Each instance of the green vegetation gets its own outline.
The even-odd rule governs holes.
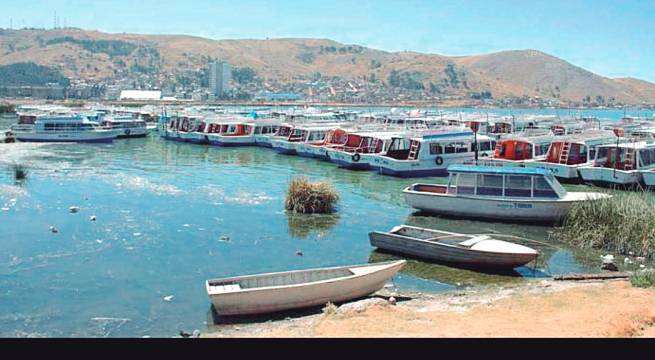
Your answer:
[[[655,209],[649,198],[652,194],[644,192],[639,193],[615,192],[611,198],[595,201],[578,202],[572,207],[561,228],[557,229],[557,235],[563,240],[584,249],[595,248],[623,254],[633,253],[637,255],[652,258],[655,254]]]
[[[388,78],[389,84],[394,87],[400,87],[411,90],[424,90],[424,85],[422,81],[425,76],[423,73],[417,71],[409,72],[399,72],[393,69]]]
[[[381,67],[382,65],[380,61],[373,59],[372,59],[369,66],[372,69],[376,69]]]
[[[101,40],[77,39],[69,36],[56,38],[45,41],[45,45],[49,45],[63,43],[70,43],[78,45],[87,50],[94,53],[104,53],[113,56],[126,56],[133,52],[137,47],[137,45],[125,41],[117,40]]]
[[[321,54],[326,53],[334,53],[345,54],[349,53],[354,54],[358,54],[363,52],[363,48],[360,46],[350,46],[340,47],[338,48],[334,46],[323,46],[321,45],[319,49],[319,53]]]
[[[630,282],[633,287],[648,288],[655,287],[655,271],[641,271],[636,273],[630,277]]]
[[[473,99],[482,100],[487,99],[491,99],[492,97],[492,95],[490,91],[483,91],[479,92],[473,92],[468,95]]]
[[[313,52],[309,50],[301,52],[297,56],[297,58],[304,63],[309,64],[313,63],[315,59],[315,56]]]
[[[285,206],[286,210],[298,213],[331,213],[335,211],[335,205],[340,197],[330,183],[325,182],[311,183],[307,177],[296,177],[291,180],[285,200]]]
[[[45,85],[49,83],[56,83],[63,86],[68,86],[70,83],[69,79],[64,76],[58,71],[48,67],[35,64],[31,62],[25,63],[16,63],[4,66],[0,66],[0,84],[3,86],[34,86]]]
[[[237,68],[239,67],[234,67],[232,71],[232,77],[237,83],[242,84],[247,84],[251,83],[255,81],[256,74],[255,70],[249,67]]]

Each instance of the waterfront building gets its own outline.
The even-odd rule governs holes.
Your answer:
[[[211,63],[209,67],[209,84],[210,92],[214,95],[218,97],[226,93],[230,90],[231,70],[231,65],[226,62],[220,61]]]

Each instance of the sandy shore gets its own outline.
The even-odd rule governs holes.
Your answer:
[[[510,287],[493,287],[473,289],[436,295],[412,294],[411,299],[399,300],[394,306],[380,296],[340,306],[336,311],[280,320],[246,324],[219,325],[202,337],[655,337],[655,289],[641,289],[632,287],[628,281],[619,280],[600,282],[568,282],[546,280],[542,281],[530,281],[524,284]]]

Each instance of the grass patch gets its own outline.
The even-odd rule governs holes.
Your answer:
[[[335,206],[340,197],[331,184],[324,182],[311,183],[306,177],[296,177],[291,180],[285,200],[285,209],[297,213],[331,213],[335,211]]]
[[[324,316],[332,316],[337,314],[337,306],[331,302],[328,302],[322,310]]]
[[[644,288],[648,288],[655,287],[655,271],[642,271],[636,273],[630,277],[630,282],[633,287]]]
[[[649,198],[652,194],[645,192],[616,192],[611,198],[595,201],[585,201],[574,204],[561,227],[556,230],[556,235],[564,241],[583,249],[600,249],[621,254],[627,254],[631,252],[637,255],[652,258],[655,251],[655,208]]]

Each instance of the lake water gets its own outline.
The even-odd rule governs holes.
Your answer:
[[[468,233],[497,232],[531,238],[545,243],[524,243],[542,252],[537,272],[522,267],[514,274],[483,274],[412,260],[393,281],[400,291],[438,292],[473,285],[524,281],[549,274],[598,270],[598,253],[574,251],[548,236],[549,227],[445,219],[417,214],[404,203],[400,190],[417,180],[390,178],[373,173],[342,170],[329,163],[292,156],[279,155],[266,148],[221,148],[162,141],[155,132],[148,138],[119,140],[107,145],[15,143],[0,146],[0,336],[173,336],[181,329],[208,329],[210,302],[203,287],[206,279],[242,274],[372,262],[394,257],[374,252],[366,235],[373,230],[385,230],[402,223]],[[332,182],[341,196],[336,215],[288,215],[284,210],[284,198],[289,179],[298,175]],[[27,171],[26,180],[16,182],[13,163],[21,163]],[[443,178],[426,178],[425,182],[444,182]],[[79,206],[79,213],[70,213],[70,206]],[[57,227],[57,234],[50,231],[49,226]]]

